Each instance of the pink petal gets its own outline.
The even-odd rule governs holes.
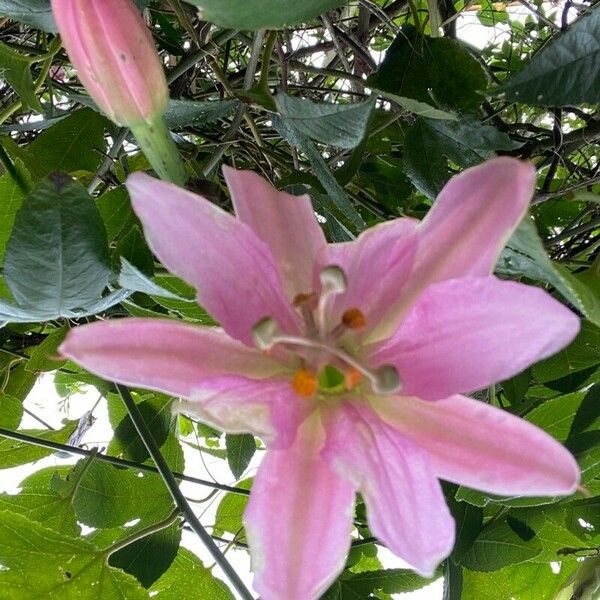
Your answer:
[[[393,317],[371,334],[370,339],[379,341],[389,335],[402,316],[429,284],[449,279],[470,276],[485,276],[491,274],[502,249],[526,212],[535,188],[535,170],[530,164],[507,157],[500,157],[469,169],[452,178],[444,188],[426,217],[419,226],[419,244],[413,273],[394,309]]]
[[[427,577],[432,576],[439,563],[451,552],[454,542],[454,523],[445,502],[441,488],[425,451],[377,417],[370,408],[346,403],[327,423],[327,445],[323,454],[340,475],[348,478],[361,492],[367,505],[369,526],[374,535],[383,541],[390,550],[408,562],[417,572]]]
[[[336,265],[342,268],[346,274],[348,286],[347,292],[337,297],[332,307],[330,319],[333,326],[338,323],[345,310],[359,308],[366,317],[368,330],[375,326],[392,311],[411,272],[417,247],[417,238],[415,234],[418,222],[407,217],[380,224],[363,232],[355,241],[329,245],[325,254],[320,260],[321,266]]]
[[[430,286],[413,306],[397,331],[375,351],[371,359],[373,364],[394,364],[403,382],[402,393],[430,400],[436,400],[458,393],[470,392],[515,375],[531,364],[555,353],[569,343],[579,331],[579,319],[569,310],[541,289],[514,282],[502,281],[494,277],[449,280]]]
[[[457,395],[434,403],[408,397],[390,399],[378,398],[371,403],[379,415],[400,432],[427,451],[436,474],[444,479],[495,494],[506,495],[551,496],[574,493],[579,481],[579,469],[573,456],[551,436],[535,426],[503,410],[469,398]]]
[[[316,416],[300,426],[294,445],[287,449],[267,451],[254,482],[248,506],[244,518],[255,576],[254,587],[263,600],[316,600],[336,578],[343,568],[350,545],[350,535],[352,527],[354,489],[337,476],[319,454],[324,435]]]
[[[282,370],[280,365],[260,353],[230,338],[219,328],[195,327],[178,323],[172,320],[136,319],[123,319],[95,323],[73,328],[59,349],[62,355],[71,359],[98,376],[124,384],[156,390],[188,398],[204,378],[224,374],[235,373],[257,378],[270,376]]]
[[[252,327],[266,315],[275,318],[286,331],[295,331],[295,316],[289,303],[285,298],[280,278],[271,252],[267,245],[257,237],[249,226],[203,198],[169,183],[156,180],[142,173],[136,173],[128,178],[127,185],[135,211],[142,221],[148,243],[165,266],[197,287],[199,301],[230,335],[248,344],[252,344]]]
[[[310,399],[299,397],[294,391],[288,378],[272,378],[256,380],[237,376],[221,376],[203,380],[190,396],[190,400],[179,404],[177,409],[229,433],[239,433],[250,432],[268,442],[271,449],[288,447],[293,442],[298,426],[316,408]]]
[[[265,179],[253,172],[233,169],[224,165],[223,171],[233,202],[238,219],[249,225],[257,235],[261,239],[269,246],[275,258],[288,298],[292,301],[299,293],[310,293],[313,289],[313,271],[317,255],[326,245],[326,239],[316,219],[309,196],[296,196],[277,190]]]

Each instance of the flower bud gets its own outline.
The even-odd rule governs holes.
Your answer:
[[[52,0],[53,14],[65,47],[82,83],[101,110],[117,124],[131,126],[148,123],[164,113],[168,103],[169,95],[165,74],[148,28],[132,0]]]

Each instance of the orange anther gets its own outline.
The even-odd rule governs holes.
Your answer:
[[[351,329],[363,329],[366,325],[366,319],[362,311],[357,308],[352,308],[345,311],[342,317],[342,321],[345,326]]]
[[[318,382],[316,377],[311,372],[306,369],[299,369],[294,375],[292,382],[292,386],[295,392],[301,396],[308,397],[313,395],[318,390]]]
[[[309,293],[300,293],[295,296],[293,300],[293,306],[298,307],[304,305],[308,306],[311,310],[317,307],[318,301],[318,295],[314,292]]]
[[[351,390],[355,388],[359,384],[363,377],[363,376],[356,368],[350,367],[345,373],[345,385],[346,389]]]

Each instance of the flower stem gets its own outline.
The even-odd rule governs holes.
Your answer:
[[[243,600],[253,600],[253,596],[246,587],[237,573],[220,550],[210,535],[202,525],[195,514],[181,491],[175,478],[169,468],[152,434],[144,420],[128,389],[118,383],[116,386],[131,419],[148,452],[152,458],[174,501],[192,529],[201,540],[215,561],[217,563]]]
[[[152,167],[160,178],[180,186],[184,185],[187,178],[183,162],[163,118],[159,116],[150,123],[145,123],[130,127]]]

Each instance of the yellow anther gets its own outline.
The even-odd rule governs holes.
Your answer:
[[[366,319],[362,311],[357,308],[352,308],[347,310],[343,313],[342,320],[343,324],[348,328],[357,330],[366,327]]]
[[[312,396],[318,390],[318,380],[308,369],[299,369],[294,375],[292,382],[292,387],[297,394],[304,397]]]

